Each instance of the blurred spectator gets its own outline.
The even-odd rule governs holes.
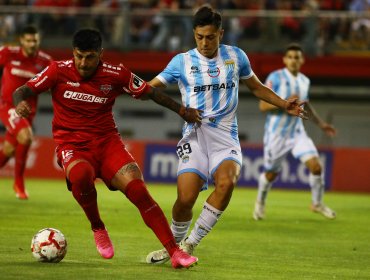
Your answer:
[[[320,7],[318,1],[319,0],[306,0],[302,8],[305,13],[305,16],[302,20],[302,28],[304,31],[304,35],[302,39],[302,46],[305,53],[309,56],[319,55],[323,53],[324,45],[326,41],[323,33],[320,33],[320,20],[318,17],[316,12],[318,11]]]
[[[157,15],[154,19],[154,24],[158,25],[158,31],[153,40],[151,44],[151,47],[158,50],[166,50],[173,51],[181,49],[188,49],[192,35],[192,26],[191,21],[189,17],[180,17],[175,15],[171,15],[171,12],[178,12],[182,9],[189,9],[187,1],[173,0],[158,0],[155,10],[157,10]]]
[[[41,13],[39,17],[39,25],[42,29],[44,33],[58,35],[62,34],[64,35],[68,35],[75,32],[77,29],[77,20],[74,12],[71,8],[79,6],[79,0],[35,0],[34,5],[35,7],[50,8],[47,13]],[[60,13],[59,8],[69,8],[69,14]]]
[[[302,33],[302,28],[300,19],[289,14],[282,18],[280,23],[281,31],[282,34],[287,36],[290,41],[296,41],[300,40]],[[304,1],[297,1],[281,0],[279,1],[278,2],[278,9],[287,12],[295,10],[301,10],[303,2]]]
[[[224,35],[224,41],[226,44],[233,45],[237,45],[243,34],[243,30],[241,22],[242,19],[239,17],[229,17],[224,19],[224,27],[227,31]],[[230,0],[222,6],[222,8],[228,10],[232,10],[245,9],[245,7],[243,1],[239,0]]]
[[[155,33],[153,20],[152,19],[154,15],[153,16],[137,17],[134,16],[129,18],[129,43],[134,43],[137,47],[142,48],[146,48],[153,38],[153,34]],[[141,9],[145,9],[152,10],[154,4],[149,4],[145,2],[141,1],[131,2],[129,8],[130,10]]]
[[[8,43],[9,40],[15,32],[14,27],[14,16],[8,15],[0,15],[0,45],[2,45],[6,43]]]
[[[352,47],[362,49],[366,49],[370,47],[370,16],[368,15],[370,12],[370,0],[353,0],[350,5],[350,11],[358,13],[358,17],[352,21],[351,25],[350,34],[350,42]],[[369,12],[366,16],[365,12]]]
[[[115,16],[111,16],[103,13],[107,11],[117,11],[119,7],[119,4],[117,0],[92,0],[92,8],[93,12],[92,16],[94,27],[100,31],[103,36],[105,41],[110,42],[112,38],[111,36],[115,33],[116,22],[115,22],[117,18]]]

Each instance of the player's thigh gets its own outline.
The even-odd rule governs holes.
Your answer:
[[[108,141],[104,143],[103,149],[100,150],[101,157],[102,159],[100,165],[100,176],[105,183],[109,189],[114,190],[118,189],[119,190],[124,191],[128,183],[135,179],[143,179],[141,171],[131,154],[127,151],[123,142],[119,136],[112,136]]]
[[[241,168],[241,164],[238,162],[232,159],[227,159],[222,162],[218,167],[213,177],[215,182],[215,187],[218,188],[232,188],[235,186],[240,175]]]
[[[62,167],[66,175],[67,180],[68,179],[70,170],[79,162],[83,161],[87,162],[92,165],[95,171],[95,176],[97,172],[97,166],[94,160],[94,157],[90,150],[79,150],[75,145],[69,144],[62,144],[57,146],[56,150],[57,160],[58,165]]]
[[[286,142],[284,138],[275,138],[274,141],[269,141],[264,143],[264,151],[263,155],[264,161],[264,167],[265,171],[277,173],[281,170],[282,163],[286,158],[293,148],[293,144],[291,142],[287,141]]]
[[[292,150],[292,155],[303,163],[304,163],[308,160],[314,157],[319,157],[318,151],[311,138],[306,135],[307,134],[303,134],[301,135],[300,135],[295,143],[294,147]]]

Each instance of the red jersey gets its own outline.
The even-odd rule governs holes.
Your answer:
[[[53,127],[53,136],[57,144],[74,143],[81,143],[90,141],[96,138],[118,133],[117,129],[113,116],[112,108],[115,102],[116,97],[122,94],[129,94],[136,98],[149,91],[150,86],[122,65],[116,66],[104,62],[100,62],[94,75],[88,79],[81,77],[76,68],[73,60],[67,60],[54,62],[32,79],[25,84],[31,88],[34,93],[38,94],[47,90],[51,89],[54,110]]]
[[[36,55],[32,57],[28,57],[23,54],[21,47],[17,46],[5,46],[0,48],[0,67],[3,67],[3,72],[1,80],[0,98],[0,102],[3,103],[13,105],[12,96],[14,91],[19,87],[26,83],[29,79],[33,77],[51,63],[51,57],[42,51],[38,51]],[[30,102],[30,106],[36,106],[36,99]]]

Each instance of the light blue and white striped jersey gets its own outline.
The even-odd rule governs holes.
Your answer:
[[[291,96],[296,95],[300,101],[308,101],[308,96],[310,81],[304,74],[300,73],[296,76],[292,75],[287,68],[283,68],[270,73],[266,80],[266,85],[277,93],[282,99],[286,99]],[[301,118],[295,117],[283,112],[277,113],[268,113],[267,116],[265,126],[265,143],[273,135],[277,135],[282,137],[293,138],[295,134],[304,131],[303,123]]]
[[[211,126],[227,130],[229,131],[233,139],[238,139],[238,131],[236,113],[238,102],[239,79],[249,79],[253,74],[249,60],[244,51],[237,47],[225,45],[221,44],[216,57],[211,59],[207,58],[200,54],[196,48],[184,53],[179,54],[174,57],[167,66],[157,77],[164,84],[172,84],[177,82],[182,96],[182,102],[185,107],[190,107],[203,110],[203,122]],[[193,126],[187,123],[184,127],[183,134]]]

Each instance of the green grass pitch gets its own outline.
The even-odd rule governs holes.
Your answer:
[[[89,225],[82,211],[66,189],[64,181],[42,180],[26,180],[30,197],[29,201],[20,201],[15,198],[12,188],[12,180],[1,178],[0,183],[0,279],[133,279],[137,280],[192,279],[210,280],[217,279],[344,279],[370,279],[370,194],[326,193],[325,202],[336,210],[338,216],[336,220],[327,220],[323,217],[308,210],[310,195],[309,191],[290,191],[274,189],[269,195],[266,220],[255,222],[251,215],[256,194],[256,188],[237,188],[228,208],[214,229],[197,248],[194,254],[199,257],[199,264],[191,269],[173,270],[169,263],[161,265],[149,265],[145,263],[145,257],[148,252],[162,247],[152,232],[144,224],[137,210],[122,194],[108,191],[101,183],[97,184],[99,204],[102,217],[106,224],[115,247],[115,257],[110,260],[102,259],[97,253]],[[31,238],[40,229],[45,227],[55,227],[64,233],[68,242],[68,251],[66,257],[58,264],[39,263],[33,259],[30,249]],[[175,186],[148,184],[150,191],[170,220],[172,204],[176,196]],[[200,195],[194,211],[195,218],[199,213],[203,202],[210,192],[210,189]]]

